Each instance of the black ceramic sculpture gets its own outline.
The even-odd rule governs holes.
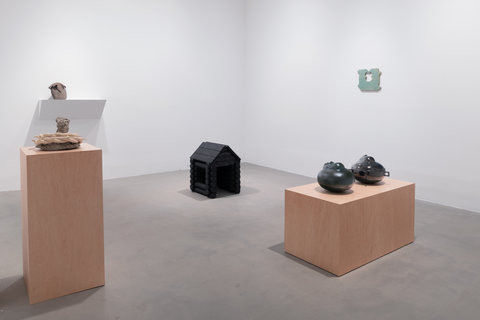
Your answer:
[[[351,169],[357,180],[366,184],[374,184],[379,182],[383,180],[384,176],[388,176],[390,175],[380,163],[376,162],[374,158],[365,154],[358,162],[353,165]]]
[[[203,142],[190,158],[190,187],[192,191],[202,194],[210,198],[216,198],[218,188],[220,188],[236,194],[240,193],[240,163],[241,159],[236,155],[230,147],[226,145],[208,142]]]
[[[323,169],[318,173],[317,180],[321,187],[332,192],[336,192],[338,193],[343,192],[351,188],[353,184],[355,179],[353,174],[350,170],[346,169],[342,163],[328,162],[330,163],[325,163]]]

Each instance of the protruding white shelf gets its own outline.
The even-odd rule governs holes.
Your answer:
[[[44,120],[50,120],[55,119],[58,117],[65,117],[71,119],[100,119],[102,115],[106,102],[106,100],[39,100],[39,119]]]

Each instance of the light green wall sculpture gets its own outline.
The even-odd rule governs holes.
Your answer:
[[[378,91],[381,89],[380,84],[380,77],[381,73],[378,68],[374,68],[369,70],[365,69],[358,70],[359,80],[359,82],[358,87],[363,91]],[[370,74],[371,76],[370,82],[368,79],[367,79]]]

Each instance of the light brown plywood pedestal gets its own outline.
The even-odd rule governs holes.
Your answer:
[[[285,251],[332,273],[339,276],[393,251],[414,241],[414,216],[415,184],[407,182],[386,178],[379,185],[367,185],[356,183],[349,192],[337,194],[325,190],[316,183],[292,188],[285,190]]]
[[[23,254],[24,276],[30,303],[36,303],[84,290],[104,285],[105,281],[104,266],[103,203],[102,166],[102,149],[83,143],[79,149],[64,151],[42,151],[32,148],[21,148],[22,229],[23,233]]]

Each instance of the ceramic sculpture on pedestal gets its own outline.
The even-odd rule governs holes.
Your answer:
[[[54,151],[74,149],[78,148],[84,139],[84,138],[74,133],[68,133],[70,120],[66,118],[59,117],[58,116],[56,120],[57,124],[57,132],[50,134],[43,134],[36,136],[33,141],[37,147],[44,151]]]
[[[57,133],[68,133],[70,120],[66,118],[61,117],[57,117],[56,119],[57,125]]]
[[[335,163],[333,162],[325,163],[323,169],[318,173],[317,178],[319,185],[323,188],[332,192],[336,192],[338,193],[343,192],[351,188],[353,184],[355,179],[353,173],[345,168],[343,164],[339,162]]]
[[[57,82],[49,86],[49,88],[51,91],[52,97],[56,100],[66,100],[67,96],[66,90],[66,86],[61,83]]]
[[[390,176],[390,174],[380,163],[376,162],[374,158],[365,154],[358,162],[353,165],[351,169],[357,180],[366,184],[372,184],[377,183],[383,180],[384,176]]]

